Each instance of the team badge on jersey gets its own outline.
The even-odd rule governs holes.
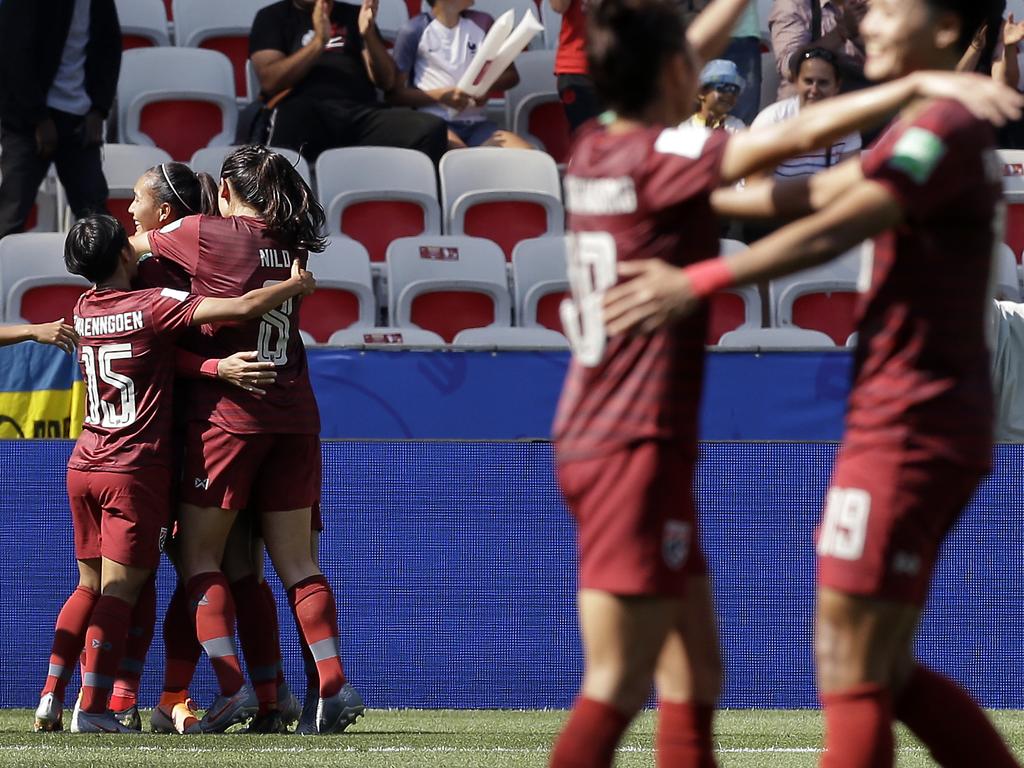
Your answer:
[[[940,137],[932,132],[919,127],[912,127],[906,131],[894,147],[889,163],[890,167],[903,172],[921,186],[926,183],[947,152],[947,147]]]
[[[662,545],[662,554],[665,564],[672,570],[679,571],[685,564],[689,555],[692,536],[692,527],[690,523],[677,520],[668,520],[665,524]]]

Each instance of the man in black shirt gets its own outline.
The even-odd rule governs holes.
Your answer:
[[[52,162],[67,193],[69,205],[76,217],[105,211],[108,192],[101,161],[102,127],[114,99],[121,62],[121,37],[114,0],[68,0],[56,3],[33,0],[1,0],[0,5],[0,217],[0,237],[23,229],[40,185]]]
[[[341,146],[368,145],[405,147],[420,150],[437,162],[447,147],[447,130],[441,118],[409,109],[385,107],[377,102],[376,89],[389,90],[396,80],[395,65],[375,24],[378,0],[364,0],[360,6],[326,0],[282,0],[264,8],[256,15],[250,36],[250,54],[265,99],[279,98],[271,125],[269,144],[300,150],[311,162],[325,149]]]

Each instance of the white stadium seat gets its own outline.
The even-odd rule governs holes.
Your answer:
[[[993,269],[993,275],[996,299],[1000,300],[1017,302],[1021,301],[1021,292],[1015,255],[1010,247],[1004,244],[998,244]]]
[[[542,0],[540,12],[541,14],[541,22],[544,27],[544,37],[545,47],[550,50],[556,50],[559,42],[562,16],[553,9],[549,0]]]
[[[394,239],[425,234],[441,234],[441,216],[434,165],[426,155],[415,150],[385,147],[350,147],[325,151],[319,157],[316,164],[318,198],[327,212],[328,233],[344,234],[365,244],[374,262],[383,262],[390,244]]]
[[[511,325],[511,299],[508,289],[505,259],[496,245],[486,240],[464,237],[423,236],[396,240],[387,250],[387,268],[389,303],[391,325],[398,327],[414,326],[433,331],[449,342],[459,331],[469,328]]]
[[[551,236],[520,241],[514,249],[512,260],[512,277],[517,326],[528,328],[545,328],[561,332],[562,327],[559,312],[559,304],[569,291],[569,285],[567,273],[566,240],[563,236]]]
[[[162,0],[116,0],[117,13],[120,24],[123,48],[128,49],[153,46],[170,46],[166,11]]]
[[[721,337],[717,346],[725,348],[744,349],[777,350],[812,349],[833,349],[837,346],[828,335],[817,331],[794,328],[744,328],[728,332]]]
[[[482,350],[567,350],[571,347],[566,337],[556,331],[543,328],[522,328],[518,327],[498,328],[487,327],[462,330],[455,337],[451,345],[456,348]]]
[[[309,255],[308,266],[317,279],[317,292],[302,299],[301,328],[321,343],[326,343],[333,332],[350,327],[365,327],[375,325],[377,312],[369,259],[366,249],[357,242],[344,237],[337,237],[332,239],[324,253]]]
[[[198,149],[207,146],[228,146],[234,141],[238,115],[231,62],[222,54],[214,51],[187,48],[165,47],[124,51],[117,92],[119,134],[123,142],[164,148],[177,160],[187,162]]]
[[[3,300],[3,322],[44,322],[64,317],[70,323],[75,300],[91,284],[86,279],[68,273],[63,259],[65,235],[58,233],[29,233],[10,235],[0,240],[0,296]]]
[[[555,50],[526,50],[515,60],[520,79],[518,84],[505,93],[506,123],[513,127],[516,108],[526,98],[534,94],[549,93],[557,93],[557,86],[554,71]]]
[[[446,347],[444,340],[439,335],[419,328],[376,327],[374,328],[352,328],[335,332],[330,338],[328,344],[332,346],[357,347]]]
[[[189,164],[196,173],[205,172],[211,175],[215,180],[219,180],[224,159],[239,147],[237,145],[225,146],[207,147],[194,152]],[[307,183],[311,184],[310,168],[308,162],[292,149],[276,147],[269,147],[273,152],[283,155],[295,166],[300,175]]]
[[[562,206],[560,178],[554,160],[548,154],[532,150],[478,147],[444,154],[439,167],[442,201],[448,234],[485,237],[496,242],[510,260],[514,245],[524,239],[549,234],[561,234],[564,230],[564,211]]]
[[[409,21],[409,12],[408,7],[404,0],[380,0],[377,13],[376,22],[382,36],[385,40],[394,43],[401,29]]]

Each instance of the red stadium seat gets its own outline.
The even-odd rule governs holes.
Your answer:
[[[63,317],[70,319],[75,300],[90,285],[86,279],[68,274],[63,259],[64,233],[29,233],[11,235],[0,240],[0,295],[4,303],[3,322],[47,322]]]
[[[557,94],[543,95],[543,100],[536,98],[529,98],[520,104],[519,111],[525,115],[525,123],[520,130],[518,121],[516,132],[525,137],[533,137],[540,141],[545,150],[552,156],[557,164],[568,163],[571,145],[571,136],[570,127],[560,100]]]
[[[343,234],[363,244],[369,252],[372,262],[384,262],[389,244],[396,239],[424,234],[441,234],[441,214],[436,192],[437,184],[434,166],[424,154],[413,150],[387,147],[349,147],[324,151],[316,162],[318,197],[327,212],[328,231],[334,234]]]
[[[153,47],[156,44],[150,39],[142,35],[122,34],[122,50],[129,50],[139,48]]]
[[[108,197],[106,206],[108,213],[119,221],[129,235],[134,234],[135,230],[134,220],[128,209],[133,201],[134,197],[120,197],[112,195]]]
[[[248,58],[248,35],[244,36],[217,36],[204,39],[199,47],[204,49],[217,51],[225,55],[231,61],[234,73],[236,95],[240,98],[245,98],[248,92],[246,65]]]
[[[317,292],[302,299],[300,329],[310,335],[318,343],[326,343],[334,332],[352,327],[372,327],[376,320],[376,303],[368,254],[359,243],[344,237],[332,238],[323,254],[311,254],[309,266],[317,278]]]
[[[421,236],[396,240],[388,249],[387,268],[389,303],[392,325],[398,327],[411,325],[433,331],[449,342],[463,329],[495,325],[506,327],[511,325],[511,299],[508,288],[505,260],[496,244],[486,240],[464,237]]]
[[[151,103],[142,108],[139,130],[148,136],[160,147],[166,150],[176,161],[185,162],[199,149],[207,146],[212,139],[222,133],[224,128],[221,109],[218,105],[203,101],[172,100]]]
[[[116,7],[121,30],[122,42],[122,50],[170,45],[166,11],[161,0],[116,0]]]
[[[550,155],[532,150],[478,147],[447,153],[442,159],[440,166],[442,200],[449,232],[488,238],[499,244],[509,260],[516,244],[522,240],[548,234],[556,235],[564,232],[564,213],[561,202],[561,186],[556,166]]]
[[[515,296],[516,324],[522,327],[542,327],[562,333],[563,329],[560,314],[560,306],[563,299],[570,294],[566,270],[566,240],[562,235],[522,240],[514,249],[512,260],[512,276]]]
[[[1017,263],[1021,263],[1024,246],[1024,203],[1008,204],[1005,235],[1003,239],[1013,252]]]
[[[72,319],[75,303],[87,287],[79,285],[55,284],[34,287],[24,292],[20,297],[20,307],[16,310],[20,316],[30,323],[40,323],[49,322],[62,317],[68,320]]]
[[[859,297],[858,282],[870,244],[866,244],[852,250],[830,263],[772,281],[769,288],[773,305],[773,328],[800,328],[819,331],[827,335],[839,346],[845,346],[848,339],[855,330],[855,312]]]
[[[568,291],[561,291],[543,294],[537,304],[537,312],[536,319],[538,324],[548,329],[563,333],[563,327],[560,314],[560,308],[562,301],[570,295]]]
[[[805,294],[795,299],[792,309],[792,324],[799,328],[819,331],[831,337],[837,346],[844,346],[856,329],[855,310],[859,295],[856,291],[837,291]]]
[[[224,54],[231,62],[234,74],[234,91],[240,100],[251,100],[256,94],[249,94],[246,66],[248,59],[248,40],[255,16],[259,9],[268,4],[267,0],[222,0],[215,2],[208,0],[174,0],[174,12],[176,45],[191,48],[200,48]]]
[[[709,320],[705,342],[709,345],[716,345],[724,334],[742,327],[745,323],[746,317],[746,304],[742,296],[732,293],[720,293],[712,296],[709,302],[710,308]]]
[[[506,122],[515,133],[542,146],[559,164],[567,162],[570,148],[570,130],[557,90],[557,82],[553,73],[555,50],[532,50],[522,53],[515,62],[521,81],[506,95]],[[560,16],[551,12],[556,20],[555,36]]]
[[[165,7],[168,20],[172,21],[174,20],[173,5],[173,0],[163,0]]]
[[[302,299],[301,330],[306,331],[319,343],[326,343],[332,333],[356,324],[359,318],[359,297],[350,291],[323,287],[318,286],[315,293]]]

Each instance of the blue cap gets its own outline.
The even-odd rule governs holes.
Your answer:
[[[703,69],[700,75],[700,87],[704,87],[725,84],[737,85],[742,90],[745,86],[745,81],[734,62],[722,59],[716,59],[708,62]]]

